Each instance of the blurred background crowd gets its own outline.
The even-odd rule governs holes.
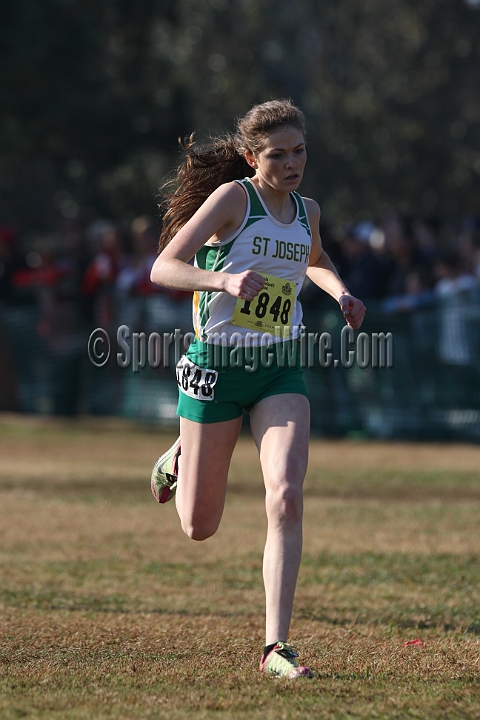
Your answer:
[[[89,367],[85,341],[93,327],[104,327],[114,336],[119,323],[147,333],[190,328],[190,296],[153,286],[149,279],[161,223],[155,200],[159,185],[179,159],[177,139],[197,130],[199,140],[233,129],[233,119],[256,102],[288,96],[306,112],[308,160],[302,192],[321,203],[323,243],[350,291],[368,304],[366,330],[395,333],[395,367],[391,370],[309,372],[314,426],[321,432],[372,434],[378,436],[480,437],[480,83],[480,3],[476,0],[403,0],[336,3],[316,0],[142,0],[138,2],[75,0],[5,0],[0,17],[0,410],[69,414],[118,413],[175,422],[173,373],[146,368],[136,377],[119,372],[112,362],[102,370]],[[308,329],[339,332],[341,326],[329,299],[306,282],[302,295]]]
[[[111,328],[132,298],[164,295],[173,300],[185,299],[189,294],[156,286],[150,280],[150,271],[157,255],[159,230],[157,219],[139,215],[130,225],[100,218],[87,225],[73,219],[63,221],[58,232],[39,236],[25,250],[13,226],[0,226],[0,300],[9,305],[37,305],[43,312],[43,332],[47,332],[50,314],[56,315],[69,304],[75,306],[77,317],[89,326]],[[434,302],[436,298],[476,290],[480,281],[480,215],[460,218],[447,243],[442,243],[442,227],[439,219],[392,215],[378,225],[366,220],[339,227],[330,227],[322,221],[321,232],[323,245],[352,294],[386,312],[403,312]],[[302,296],[304,303],[317,302],[323,295],[307,285]]]
[[[150,280],[150,271],[157,255],[159,230],[157,219],[140,215],[130,224],[100,218],[87,225],[76,219],[63,220],[58,232],[40,236],[32,241],[28,249],[23,247],[14,228],[10,226],[0,227],[0,299],[9,306],[35,305],[41,310],[43,334],[53,332],[56,317],[70,305],[79,322],[92,327],[98,326],[111,329],[135,298],[162,294],[173,301],[186,299],[190,294],[156,286]],[[433,302],[438,298],[474,291],[480,284],[480,215],[459,219],[446,244],[439,218],[410,217],[398,214],[387,218],[378,225],[367,220],[333,228],[322,222],[321,232],[323,245],[352,294],[385,313],[410,311]],[[307,284],[302,296],[304,303],[317,305],[324,294]]]

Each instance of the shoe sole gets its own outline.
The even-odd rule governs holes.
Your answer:
[[[315,677],[313,671],[309,668],[305,666],[301,666],[298,668],[299,672],[294,672],[292,667],[292,672],[288,675],[281,675],[276,672],[260,668],[260,672],[269,677],[280,680],[281,679],[294,680],[299,678],[304,677],[311,679]]]

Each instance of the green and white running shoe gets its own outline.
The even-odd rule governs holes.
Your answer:
[[[293,647],[288,643],[278,641],[274,647],[260,663],[260,671],[273,676],[294,679],[298,677],[306,677],[313,678],[314,674],[309,667],[299,665],[297,658],[298,656]]]
[[[151,491],[158,503],[167,503],[175,494],[177,485],[178,473],[178,459],[181,453],[180,436],[172,447],[158,459],[153,468],[151,476]]]

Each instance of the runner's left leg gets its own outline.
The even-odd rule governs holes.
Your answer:
[[[266,645],[287,640],[302,549],[303,482],[308,462],[308,449],[310,425],[310,408],[308,399],[301,394],[290,393],[266,397],[250,411],[252,433],[259,451],[266,491],[266,506],[268,525],[267,538],[264,555],[263,569],[266,599]]]

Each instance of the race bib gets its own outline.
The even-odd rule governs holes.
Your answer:
[[[191,398],[206,401],[212,401],[214,398],[214,387],[218,378],[218,372],[208,369],[201,368],[190,361],[187,357],[183,356],[177,364],[176,369],[177,382],[180,390]]]
[[[232,323],[254,331],[265,332],[283,337],[291,332],[291,323],[293,310],[296,299],[296,286],[294,282],[285,279],[263,275],[265,282],[263,289],[251,302],[238,298],[234,310],[231,321]]]

